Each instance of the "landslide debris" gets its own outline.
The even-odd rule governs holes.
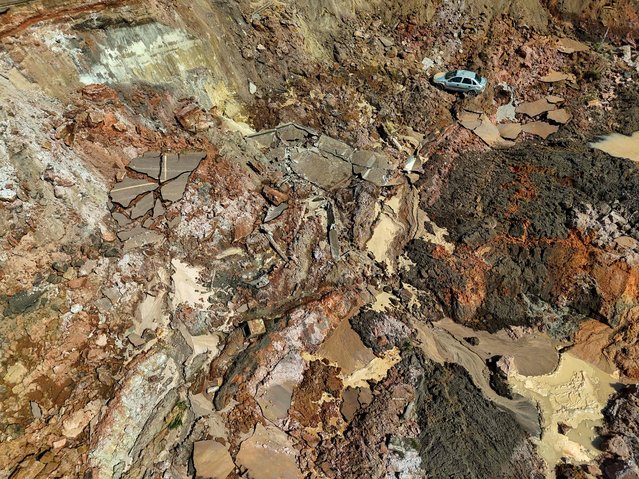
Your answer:
[[[0,1],[0,473],[0,478],[289,477],[329,478],[348,477],[542,477],[547,468],[531,440],[541,425],[535,404],[507,389],[509,357],[495,358],[492,344],[507,352],[533,340],[548,357],[518,372],[545,371],[574,339],[576,353],[622,372],[624,380],[637,379],[637,245],[636,164],[589,149],[588,143],[613,131],[629,135],[638,130],[636,110],[636,6],[625,0],[605,9],[596,2],[387,2],[184,2],[40,1]],[[633,467],[627,426],[632,418],[632,394],[625,391],[606,414],[608,443],[598,464],[577,465],[573,456],[557,472],[619,478]],[[488,76],[491,86],[482,97],[466,98],[438,91],[429,83],[432,71],[462,65]],[[483,332],[455,334],[451,319]],[[516,368],[531,353],[522,350],[512,362]],[[421,333],[441,334],[439,342]]]

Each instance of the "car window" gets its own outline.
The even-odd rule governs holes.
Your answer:
[[[465,84],[471,85],[472,83],[471,79],[469,78],[464,78],[463,81],[464,85]]]
[[[455,71],[450,71],[445,74],[445,79],[449,80],[457,74],[457,73],[456,69]]]
[[[461,77],[455,77],[450,80],[448,80],[452,83],[461,83]]]

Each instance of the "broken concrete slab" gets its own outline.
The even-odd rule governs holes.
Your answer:
[[[183,174],[188,172],[189,173],[196,169],[201,161],[206,157],[206,152],[186,151],[178,154],[172,153],[168,153],[163,155],[160,181],[163,183],[178,177]]]
[[[576,80],[574,75],[555,71],[551,69],[548,74],[540,78],[540,81],[547,83],[551,83],[563,81],[568,80],[566,81],[575,82]]]
[[[392,168],[384,154],[366,150],[358,150],[353,153],[350,160],[353,165],[369,168],[374,168],[389,169]]]
[[[127,166],[134,171],[145,174],[155,179],[159,179],[160,175],[161,156],[161,152],[146,152],[140,157],[133,159]]]
[[[393,178],[392,174],[387,170],[379,168],[366,168],[358,167],[354,166],[354,172],[356,167],[357,168],[362,170],[356,172],[361,178],[374,184],[381,187],[390,186],[396,185],[401,183],[401,177]]]
[[[516,116],[516,109],[514,104],[512,100],[507,104],[503,105],[498,108],[496,112],[496,121],[499,122],[507,120],[515,120]]]
[[[121,228],[131,223],[131,219],[124,214],[116,211],[112,213],[112,216]]]
[[[153,183],[146,180],[134,179],[126,177],[122,182],[117,183],[110,193],[111,200],[116,203],[124,207],[128,207],[132,201],[140,195],[156,189],[158,187],[157,183]]]
[[[224,479],[236,468],[230,454],[224,445],[214,440],[207,440],[205,441],[198,441],[194,443],[193,452],[193,461],[197,477],[217,479]]]
[[[559,96],[553,95],[548,95],[545,97],[548,102],[554,104],[559,104],[564,102],[565,100],[564,98]]]
[[[559,127],[545,122],[538,121],[534,122],[528,123],[522,126],[522,130],[523,132],[539,136],[544,139],[558,131]]]
[[[470,130],[474,130],[476,128],[481,125],[481,114],[465,110],[463,110],[458,116],[459,123],[465,128]]]
[[[288,142],[299,142],[309,137],[319,136],[317,133],[309,129],[293,123],[281,125],[276,128],[277,136],[279,139]]]
[[[517,123],[507,123],[498,125],[496,125],[502,138],[509,140],[514,140],[518,137],[522,130],[521,124]]]
[[[406,161],[403,168],[403,171],[410,173],[414,172],[421,173],[423,172],[423,161],[420,157],[415,155],[411,155]]]
[[[356,413],[359,408],[358,393],[357,389],[349,387],[344,390],[342,397],[343,402],[341,406],[340,411],[346,421],[349,422],[353,419]]]
[[[263,222],[267,223],[279,217],[288,207],[288,203],[282,203],[277,206],[273,206],[269,208]]]
[[[154,196],[152,192],[150,192],[141,197],[133,207],[131,210],[131,219],[136,219],[141,217],[145,215],[149,211],[153,208],[154,202]]]
[[[159,199],[157,199],[153,208],[153,219],[156,219],[164,214],[166,210]]]
[[[136,236],[143,233],[146,229],[140,226],[136,226],[132,228],[120,231],[117,234],[119,240],[120,238],[120,241],[125,241],[133,236]]]
[[[546,112],[554,110],[557,108],[555,104],[551,103],[545,98],[542,98],[533,102],[526,102],[522,103],[516,107],[516,112],[525,114],[532,118]]]
[[[291,404],[293,391],[295,385],[292,381],[282,384],[273,384],[263,390],[257,398],[257,401],[265,417],[270,421],[275,422],[286,417]]]
[[[548,112],[547,117],[548,119],[560,124],[564,124],[569,122],[571,120],[572,116],[568,110],[564,109],[558,109],[553,111]]]
[[[302,149],[297,149],[291,153],[291,159],[290,164],[293,171],[308,181],[322,188],[331,190],[343,186],[347,185],[352,175],[352,171],[351,164],[345,161],[336,159],[329,159],[312,150]]]
[[[472,131],[484,141],[489,146],[494,148],[505,147],[509,147],[514,145],[514,143],[501,137],[500,133],[496,125],[492,123],[486,115],[482,115],[482,120],[480,125]]]
[[[172,202],[179,201],[182,197],[185,191],[187,185],[190,172],[185,172],[176,179],[165,184],[161,188],[161,195],[163,200]]]
[[[317,144],[317,146],[320,151],[329,153],[342,159],[348,161],[352,155],[355,150],[347,144],[341,141],[332,138],[326,135],[321,135]]]
[[[562,53],[569,54],[577,52],[581,52],[590,50],[590,47],[586,44],[573,39],[567,38],[559,38],[556,43],[557,50]]]
[[[258,423],[252,436],[241,444],[236,460],[237,464],[247,469],[249,476],[253,479],[271,479],[276,478],[301,479],[302,477],[297,465],[297,452],[290,437],[278,428],[271,426],[266,427]]]
[[[247,141],[254,144],[258,149],[269,148],[273,148],[277,142],[277,138],[276,131],[277,130],[273,129],[260,132],[247,136]]]

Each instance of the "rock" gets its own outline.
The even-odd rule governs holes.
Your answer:
[[[131,220],[125,215],[117,211],[116,211],[112,213],[112,216],[116,221],[120,227],[123,227],[131,223]]]
[[[358,393],[357,389],[349,387],[344,390],[342,397],[342,403],[340,411],[346,421],[349,422],[354,418],[355,414],[359,408]]]
[[[132,333],[127,336],[128,341],[135,347],[139,347],[145,344],[146,342],[141,336],[135,333]]]
[[[85,284],[87,280],[87,278],[85,277],[81,277],[68,281],[67,286],[71,289],[77,289],[82,288]]]
[[[620,236],[615,239],[615,242],[619,247],[629,249],[638,249],[639,247],[639,240],[638,242],[635,238],[628,236]]]
[[[41,290],[33,290],[29,291],[25,290],[17,293],[7,299],[7,305],[4,310],[4,315],[8,317],[20,314],[24,314],[32,311],[36,309],[45,291]]]
[[[193,461],[197,477],[219,479],[224,479],[235,469],[235,465],[228,451],[224,445],[214,440],[208,440],[206,441],[198,441],[194,443],[193,450]]]
[[[1,190],[0,188],[0,201],[7,202],[12,202],[16,200],[17,198],[17,194],[14,190],[6,188],[2,188]]]
[[[473,130],[481,125],[481,114],[468,111],[464,110],[459,114],[458,119],[461,125],[466,129]]]
[[[352,155],[354,151],[354,149],[345,143],[327,136],[328,135],[321,135],[317,144],[318,149],[323,152],[331,154],[340,158],[344,160],[348,161]]]
[[[424,57],[422,61],[422,64],[423,70],[428,71],[433,68],[436,64],[435,61],[430,58],[426,57]]]
[[[63,438],[53,442],[52,445],[54,448],[55,449],[59,449],[63,448],[66,444],[67,440],[66,438]]]
[[[264,334],[266,331],[265,325],[263,320],[259,319],[249,320],[243,324],[242,329],[244,336],[248,339]]]
[[[97,399],[90,402],[82,409],[73,413],[68,417],[62,421],[62,432],[65,437],[73,439],[79,436],[92,419],[99,413],[102,403],[99,399]]]
[[[11,384],[17,384],[21,382],[28,373],[27,369],[21,362],[17,362],[8,367],[7,371],[3,379],[6,383]]]
[[[125,132],[127,131],[127,127],[125,123],[120,121],[116,121],[112,126],[112,128],[116,131],[121,132]]]
[[[379,37],[379,40],[382,45],[387,48],[392,46],[394,45],[394,41],[392,38],[381,36],[383,37]]]
[[[287,193],[284,193],[274,188],[267,186],[263,187],[263,192],[267,199],[276,206],[278,206],[282,203],[287,201],[289,197]]]
[[[249,92],[252,96],[253,95],[257,92],[257,88],[255,84],[253,82],[249,82]]]
[[[189,103],[175,112],[175,116],[180,126],[187,131],[196,131],[198,125],[204,121],[205,115],[204,111],[195,103]]]

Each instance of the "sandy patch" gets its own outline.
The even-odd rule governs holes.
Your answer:
[[[591,147],[601,150],[612,156],[628,159],[639,162],[639,130],[630,136],[622,135],[624,134],[613,133],[605,137],[599,142],[590,143]]]
[[[541,411],[543,432],[541,439],[535,439],[538,451],[548,465],[548,477],[554,476],[551,472],[563,456],[575,463],[583,463],[591,460],[600,453],[592,443],[598,437],[594,428],[602,424],[602,410],[606,403],[610,394],[614,392],[613,385],[619,381],[618,373],[610,374],[578,358],[567,352],[561,358],[559,366],[553,373],[541,376],[524,376],[516,372],[511,372],[509,379],[515,391],[532,400],[536,401]],[[566,424],[571,428],[564,436],[558,432],[558,423]]]

